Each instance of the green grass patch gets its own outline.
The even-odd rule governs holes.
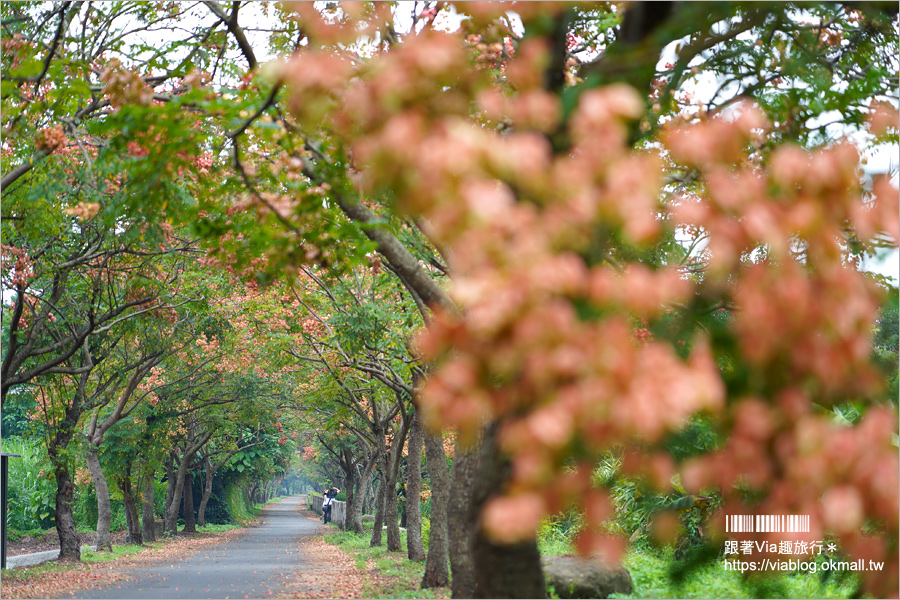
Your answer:
[[[150,542],[143,545],[132,544],[112,545],[112,552],[106,551],[92,551],[89,546],[82,546],[81,551],[81,561],[84,563],[102,563],[111,561],[126,556],[139,553],[149,548],[160,548],[165,545],[165,542],[158,541],[156,542]]]
[[[614,595],[615,598],[847,598],[858,597],[858,577],[852,572],[820,571],[814,574],[802,572],[766,575],[759,574],[744,576],[736,571],[726,570],[721,559],[702,565],[683,578],[681,582],[675,582],[671,575],[683,565],[674,559],[672,551],[642,547],[632,547],[626,554],[623,562],[631,573],[634,589],[631,595]]]
[[[414,562],[407,559],[406,544],[406,531],[401,531],[402,552],[391,552],[387,551],[386,530],[383,537],[382,546],[374,547],[369,546],[373,527],[372,523],[364,523],[365,533],[361,535],[339,530],[325,535],[324,540],[339,547],[354,558],[356,569],[367,570],[371,564],[377,570],[380,576],[377,581],[367,577],[363,592],[366,598],[449,598],[449,588],[420,589],[420,583],[424,574],[425,563]]]
[[[204,533],[219,533],[243,527],[239,524],[217,524],[209,523],[203,526],[197,526],[197,531]]]
[[[54,530],[34,529],[22,530],[10,529],[7,532],[7,541],[17,542],[26,536],[34,538],[41,538],[48,532]]]

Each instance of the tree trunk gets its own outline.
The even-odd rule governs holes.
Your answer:
[[[198,511],[198,517],[197,521],[199,527],[204,527],[206,523],[205,518],[205,511],[212,492],[213,481],[216,470],[212,463],[208,457],[204,457],[205,468],[206,472],[205,477],[205,483]]]
[[[353,494],[353,503],[348,503],[346,521],[346,528],[351,531],[358,534],[363,534],[364,530],[362,522],[362,516],[368,490],[373,469],[376,461],[376,457],[373,453],[367,460],[363,472],[357,482],[356,489]]]
[[[455,448],[451,484],[448,505],[448,526],[449,554],[452,577],[452,598],[474,598],[475,588],[475,571],[473,554],[475,521],[476,515],[472,506],[472,495],[477,457],[477,448],[466,448],[458,439]]]
[[[177,520],[183,494],[184,482],[184,471],[180,466],[174,475],[172,503],[167,508],[165,519],[164,530],[173,535],[177,534]],[[183,460],[182,465],[185,465]]]
[[[142,495],[142,510],[143,540],[148,543],[156,540],[156,534],[154,512],[154,498],[155,494],[154,483],[154,473],[148,470],[144,473]]]
[[[460,465],[461,476],[458,480],[454,468],[454,495],[460,495],[451,499],[455,518],[450,522],[451,544],[457,529],[465,531],[465,535],[455,542],[468,544],[463,553],[468,555],[470,563],[463,563],[460,573],[463,579],[458,590],[455,566],[453,576],[453,597],[482,598],[494,598],[500,596],[512,598],[546,598],[546,587],[536,540],[513,545],[496,545],[482,534],[479,519],[482,507],[487,499],[502,492],[510,476],[510,462],[500,454],[496,439],[497,423],[486,429],[482,438],[472,452],[466,452]],[[468,490],[468,501],[465,508],[460,509],[464,490]],[[451,545],[451,564],[454,550]],[[475,584],[472,588],[462,587]],[[470,482],[466,488],[460,487]]]
[[[424,434],[417,410],[412,417],[408,443],[408,452],[406,490],[406,510],[407,542],[408,558],[413,561],[421,562],[426,559],[422,539],[421,514],[421,457]]]
[[[350,529],[350,523],[349,514],[357,503],[356,494],[357,479],[356,474],[356,466],[355,461],[350,461],[348,470],[345,472],[344,487],[346,491],[346,497],[345,518],[341,528],[345,530]]]
[[[90,443],[85,459],[95,489],[97,498],[98,516],[94,543],[99,551],[112,551],[111,542],[111,501],[107,482],[101,468],[97,447]]]
[[[192,460],[197,451],[208,441],[212,434],[212,431],[207,431],[198,438],[193,441],[186,449],[183,455],[177,472],[175,475],[175,488],[173,492],[173,501],[167,509],[165,520],[165,530],[173,535],[177,533],[177,521],[179,505],[178,501],[182,496],[184,488],[185,475]],[[191,504],[191,520],[193,518],[192,502]],[[187,520],[187,509],[185,515]]]
[[[166,462],[166,477],[167,483],[165,509],[165,514],[167,515],[175,498],[176,478],[176,471],[174,467],[175,461],[175,453],[170,453]]]
[[[55,512],[55,522],[60,544],[59,562],[73,561],[80,561],[80,546],[74,520],[73,510],[74,502],[74,486],[67,468],[61,462],[57,462],[55,469],[55,475],[57,483],[57,488]]]
[[[193,482],[192,474],[189,470],[185,474],[183,489],[183,511],[185,523],[182,533],[196,533],[196,523],[194,509],[192,480]]]
[[[377,497],[377,482],[375,478],[370,476],[369,483],[365,493],[363,505],[363,514],[374,514],[374,509],[373,505],[376,501]]]
[[[376,490],[376,506],[372,537],[370,543],[370,547],[382,546],[382,527],[384,523],[385,508],[385,503],[384,492],[386,487],[384,474],[382,476]]]
[[[441,435],[426,432],[425,439],[426,465],[431,484],[431,521],[428,554],[421,587],[426,588],[448,586],[450,582],[448,566],[449,551],[447,510],[450,491],[450,475]]]
[[[482,536],[479,532],[476,536],[474,552],[474,559],[476,567],[476,585],[474,598],[546,598],[546,588],[536,539],[511,546],[502,546],[494,544]]]
[[[129,464],[122,479],[122,483],[123,499],[127,517],[130,541],[132,544],[143,545],[142,539],[141,524],[138,514],[131,478],[131,465]]]
[[[387,486],[385,492],[385,504],[384,517],[387,527],[387,550],[393,552],[402,552],[402,543],[399,526],[399,506],[396,488],[398,472],[391,469],[393,472],[387,482]],[[399,463],[396,468],[399,470]]]

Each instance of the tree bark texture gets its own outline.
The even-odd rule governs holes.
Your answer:
[[[472,489],[474,485],[475,470],[477,459],[477,448],[467,448],[457,440],[454,455],[452,478],[448,503],[448,533],[450,565],[452,574],[451,585],[452,598],[474,598],[475,588],[475,570],[473,557],[474,543],[474,531],[476,515],[472,502]]]
[[[86,374],[81,376],[79,386],[71,405],[67,408],[65,416],[49,445],[48,452],[53,467],[57,485],[54,516],[60,545],[59,560],[63,562],[70,561],[80,561],[80,546],[74,520],[74,486],[70,473],[65,451],[73,436],[79,419],[83,411],[84,388],[87,378]]]
[[[183,530],[184,533],[196,533],[196,522],[194,510],[193,493],[193,485],[192,487],[193,478],[192,473],[188,470],[185,474],[185,478],[183,488],[183,511],[185,523]]]
[[[346,529],[358,534],[363,534],[364,530],[362,522],[363,509],[376,459],[373,452],[367,460],[362,473],[358,479],[355,490],[353,494],[353,501],[348,503],[346,522]]]
[[[386,503],[384,495],[386,486],[385,477],[382,473],[376,492],[376,505],[375,516],[373,526],[373,533],[370,542],[371,547],[382,546],[382,529],[384,522],[384,518],[385,512],[384,508]]]
[[[175,497],[176,474],[175,463],[175,453],[170,453],[166,462],[166,476],[167,486],[166,491],[165,514],[167,515],[170,509],[170,507]]]
[[[173,492],[173,501],[167,510],[165,521],[165,530],[173,535],[177,533],[177,521],[179,505],[178,501],[182,496],[184,491],[185,475],[192,460],[197,451],[208,441],[213,432],[205,432],[198,438],[188,445],[181,459],[177,473],[175,475],[175,488]],[[187,517],[187,509],[185,513]]]
[[[511,598],[546,598],[546,587],[536,540],[510,545],[495,544],[483,534],[480,524],[481,509],[487,499],[503,492],[511,471],[509,461],[500,454],[497,442],[497,424],[493,423],[485,431],[477,447],[471,467],[472,483],[465,522],[451,526],[451,532],[454,526],[465,527],[468,531],[469,550],[472,560],[474,579],[474,589],[466,591],[465,597],[478,598],[495,598],[499,595]],[[454,588],[454,597],[458,597]]]
[[[70,474],[65,466],[57,464],[55,468],[55,475],[57,483],[56,505],[54,514],[56,527],[60,543],[59,561],[63,562],[72,561],[80,561],[80,547],[76,530],[73,511],[74,503],[74,486]]]
[[[148,542],[155,541],[156,537],[154,510],[154,498],[155,494],[154,483],[154,473],[148,470],[144,473],[142,491],[142,530],[143,541]]]
[[[85,457],[88,469],[96,492],[98,512],[98,516],[94,543],[98,551],[112,551],[111,542],[111,504],[108,484],[102,471],[97,448],[92,445],[88,450]]]
[[[426,560],[422,538],[421,509],[421,457],[424,433],[417,409],[413,414],[408,443],[408,451],[406,489],[407,544],[408,558],[413,561],[420,562]]]
[[[127,517],[130,541],[133,544],[143,545],[141,526],[141,522],[138,516],[137,505],[131,478],[132,466],[130,463],[126,469],[121,481],[121,486],[123,494],[123,500]]]
[[[447,513],[450,490],[450,475],[441,435],[426,432],[425,439],[426,465],[431,484],[431,521],[428,553],[425,570],[421,584],[421,588],[444,587],[450,584],[448,564],[449,556],[448,525]]]
[[[205,513],[207,505],[212,493],[213,481],[215,475],[216,469],[212,462],[208,457],[204,457],[205,471],[205,482],[198,511],[197,525],[201,527],[204,527],[206,523],[205,518]]]
[[[387,527],[387,551],[398,552],[402,551],[402,543],[399,526],[399,504],[396,490],[398,474],[397,472],[393,472],[387,482],[385,493],[385,504],[384,517]]]

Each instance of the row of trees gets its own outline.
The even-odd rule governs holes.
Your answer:
[[[400,551],[396,490],[405,467],[409,557],[424,558],[417,520],[422,451],[431,485],[431,535],[425,585],[446,585],[449,559],[454,597],[544,596],[535,531],[541,517],[571,507],[585,515],[577,545],[585,553],[617,554],[623,542],[606,531],[612,501],[591,474],[609,449],[628,449],[627,471],[665,492],[677,473],[687,492],[721,498],[725,508],[708,522],[707,544],[722,544],[724,513],[808,514],[853,557],[884,561],[894,569],[865,581],[874,594],[896,592],[897,503],[896,396],[873,356],[872,327],[891,281],[860,271],[861,261],[897,247],[897,191],[886,176],[861,172],[859,151],[880,142],[896,143],[896,7],[831,4],[636,3],[632,6],[480,3],[345,4],[94,3],[3,5],[4,251],[4,401],[29,386],[47,392],[47,442],[58,480],[57,525],[63,540],[72,496],[67,447],[84,430],[99,492],[97,450],[118,422],[138,423],[137,468],[163,463],[176,443],[181,461],[170,466],[173,499],[203,446],[228,452],[292,427],[321,462],[329,455],[347,483],[350,527],[358,531],[370,482],[378,481],[375,544],[386,522],[388,548]],[[676,454],[672,441],[697,412],[714,424],[717,442]],[[451,473],[444,445],[456,434]],[[837,139],[852,130],[857,146]],[[177,502],[165,514],[173,528]]]

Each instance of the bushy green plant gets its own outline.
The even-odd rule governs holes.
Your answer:
[[[19,530],[46,529],[53,526],[56,486],[51,467],[45,449],[37,440],[20,437],[12,437],[3,439],[3,451],[22,456],[9,459],[9,482],[8,527]]]
[[[236,521],[242,521],[249,520],[253,515],[251,508],[251,504],[245,488],[240,481],[236,480],[229,483],[225,489],[225,502],[230,518]]]

